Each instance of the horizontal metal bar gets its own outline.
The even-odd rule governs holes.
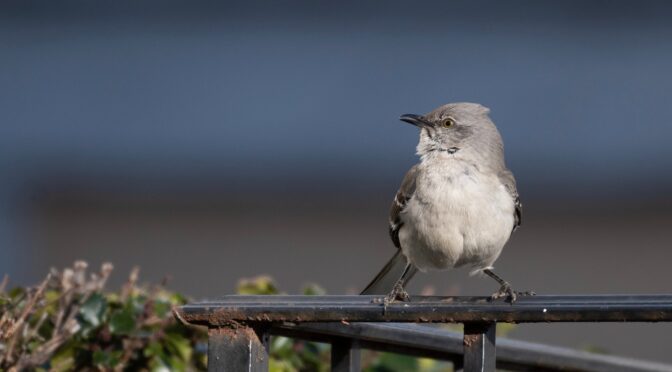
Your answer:
[[[310,323],[296,324],[284,323],[275,325],[270,330],[271,334],[326,343],[331,343],[334,338],[351,338],[359,341],[362,349],[385,351],[415,356],[446,360],[462,364],[463,344],[462,336],[452,332],[429,326],[411,324],[375,323],[351,323],[346,325],[341,323]]]
[[[293,324],[286,323],[273,326],[270,331],[273,334],[324,342],[329,342],[335,338],[348,338],[359,341],[362,348],[376,350],[389,351],[421,357],[425,357],[461,363],[463,350],[463,335],[434,326],[410,324],[358,323],[345,324],[341,323],[315,323]],[[652,372],[672,371],[672,365],[644,361],[628,358],[590,353],[571,349],[508,339],[499,337],[497,341],[497,368],[515,371],[559,371],[622,372],[629,371]]]
[[[486,297],[451,297],[415,296],[408,302],[397,302],[384,306],[381,296],[226,296],[219,300],[191,304],[178,308],[178,316],[190,323],[216,326],[236,322],[332,322],[336,321],[359,322],[489,322],[521,323],[526,322],[643,322],[672,321],[672,295],[600,295],[596,296],[533,296],[521,297],[513,305],[503,301],[491,301]]]

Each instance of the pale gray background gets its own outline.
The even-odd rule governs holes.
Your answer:
[[[422,113],[448,101],[476,101],[489,106],[506,142],[509,167],[515,172],[525,207],[524,223],[496,265],[500,273],[521,289],[533,289],[540,293],[669,293],[672,226],[672,98],[672,4],[661,2],[371,2],[330,5],[305,1],[244,4],[169,1],[59,2],[5,1],[0,9],[0,269],[19,283],[36,283],[51,266],[61,267],[82,258],[97,266],[108,259],[116,265],[115,286],[134,265],[141,265],[143,279],[156,282],[168,274],[172,287],[199,299],[231,293],[238,278],[270,273],[284,289],[295,294],[307,282],[318,282],[331,293],[353,292],[365,285],[393,251],[385,224],[389,203],[405,170],[415,162],[416,129],[397,121],[399,113]],[[639,324],[520,325],[511,337],[579,347],[595,345],[614,353],[670,362],[671,325]],[[497,287],[490,279],[468,278],[463,271],[419,276],[412,286],[415,293],[430,285],[439,293],[489,294]]]

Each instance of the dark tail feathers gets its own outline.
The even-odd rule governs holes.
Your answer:
[[[399,249],[367,287],[361,292],[361,295],[385,295],[391,292],[395,284],[402,277],[408,261]],[[405,286],[415,274],[418,270],[414,267],[412,267],[407,275],[403,284]]]

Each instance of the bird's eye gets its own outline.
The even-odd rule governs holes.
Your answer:
[[[443,119],[442,126],[446,128],[453,126],[454,124],[455,126],[455,120],[452,118],[448,118],[444,120]]]

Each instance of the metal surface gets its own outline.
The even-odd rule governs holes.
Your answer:
[[[225,372],[267,372],[269,359],[268,350],[269,333],[262,331],[256,331],[252,328],[242,327],[233,328],[209,329],[208,356],[208,371]]]
[[[273,326],[269,332],[274,334],[322,342],[328,342],[336,338],[349,338],[359,341],[361,348],[383,351],[388,351],[421,357],[451,361],[457,365],[461,365],[463,349],[463,338],[462,334],[445,330],[436,326],[427,325],[381,323],[309,323],[305,324],[281,324]],[[672,365],[651,362],[621,357],[591,353],[565,348],[502,338],[498,338],[496,344],[496,358],[498,368],[515,371],[565,371],[622,372],[630,371],[655,372],[672,371]]]
[[[356,372],[360,371],[361,356],[360,347],[358,341],[351,339],[344,338],[340,339],[336,339],[331,341],[331,372]]]
[[[480,297],[413,297],[412,301],[383,305],[379,296],[227,296],[220,300],[186,305],[176,310],[177,317],[189,323],[207,325],[210,329],[208,370],[213,371],[264,371],[268,369],[268,334],[274,334],[332,343],[332,367],[334,371],[359,371],[359,349],[364,348],[453,361],[456,368],[483,371],[494,370],[495,360],[498,368],[522,371],[653,371],[672,371],[672,366],[617,357],[593,354],[532,343],[500,339],[495,353],[495,322],[619,322],[672,321],[672,295],[601,295],[597,296],[540,296],[520,298],[516,303],[492,302]],[[381,323],[379,322],[445,322],[465,324],[465,337],[430,325]]]
[[[494,372],[496,367],[496,323],[492,322],[474,322],[465,324],[463,340],[464,347],[463,366],[464,372]]]
[[[217,301],[197,303],[181,307],[178,311],[179,316],[190,323],[214,326],[228,325],[232,322],[336,322],[340,321],[355,322],[503,322],[513,323],[534,322],[639,322],[672,321],[672,295],[601,295],[597,296],[542,296],[522,297],[513,304],[500,301],[490,302],[486,297],[428,297],[414,296],[410,302],[397,302],[384,307],[379,296],[227,296]]]

